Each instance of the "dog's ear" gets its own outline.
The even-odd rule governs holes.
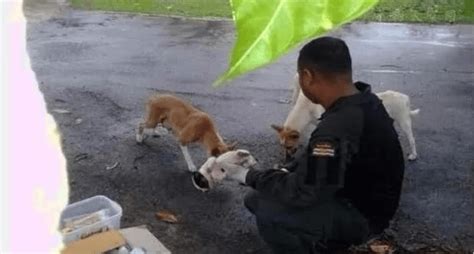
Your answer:
[[[210,157],[213,159],[209,162],[208,166],[211,171],[213,167],[214,168],[217,163],[217,161],[216,157]]]
[[[272,124],[271,127],[279,133],[283,131],[283,127],[281,126],[277,126],[279,125]]]
[[[249,152],[245,150],[238,150],[237,153],[238,156],[242,158],[250,156],[250,152]]]
[[[221,153],[220,149],[219,148],[215,148],[211,150],[211,156],[216,157],[218,157]]]
[[[216,162],[216,159],[218,159],[214,156],[210,156],[212,157],[209,157],[203,165],[204,166],[208,167],[209,168],[213,166]]]
[[[234,142],[229,145],[227,147],[229,151],[235,150],[238,144],[238,142]]]

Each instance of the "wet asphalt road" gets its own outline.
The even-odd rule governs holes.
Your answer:
[[[135,144],[134,129],[144,114],[144,101],[152,92],[171,92],[190,100],[197,106],[213,116],[222,135],[228,140],[237,140],[242,148],[250,149],[265,168],[278,161],[279,152],[276,137],[269,124],[283,122],[291,106],[280,101],[290,97],[290,81],[295,70],[296,51],[267,67],[239,78],[226,87],[215,89],[209,84],[226,68],[228,52],[233,42],[233,27],[228,21],[203,21],[77,11],[70,11],[52,18],[36,19],[28,25],[28,48],[33,68],[50,109],[67,109],[71,114],[53,113],[63,135],[63,146],[68,162],[71,202],[99,194],[105,195],[120,203],[124,210],[122,226],[147,224],[153,233],[174,253],[268,253],[256,230],[254,219],[242,206],[242,197],[249,189],[234,184],[226,185],[205,194],[194,189],[183,158],[175,140],[168,136],[148,139],[144,145]],[[443,26],[353,23],[332,33],[346,40],[352,53],[356,79],[372,83],[374,91],[395,90],[410,95],[413,107],[422,109],[413,122],[419,157],[416,162],[407,163],[401,206],[393,225],[400,243],[408,248],[423,247],[415,244],[442,244],[474,250],[474,205],[473,201],[474,167],[474,101],[474,26],[463,25]],[[153,214],[163,208],[177,214],[180,224],[171,225],[157,221]],[[197,146],[191,149],[196,165],[206,160]],[[106,171],[106,166],[119,162],[118,167]],[[407,140],[402,136],[402,145],[407,148]]]

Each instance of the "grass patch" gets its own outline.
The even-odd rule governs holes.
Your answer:
[[[231,9],[228,0],[71,0],[73,7],[82,9],[111,11],[128,12],[133,12],[153,14],[176,15],[182,16],[205,17],[231,17]]]
[[[474,0],[380,0],[379,4],[373,9],[363,16],[359,20],[385,22],[405,22],[428,23],[474,23]],[[175,15],[201,17],[231,17],[231,10],[228,0],[71,0],[73,7],[82,9],[131,12],[154,14]]]
[[[363,16],[361,20],[384,22],[408,22],[439,23],[474,23],[474,0],[380,0],[379,4]]]

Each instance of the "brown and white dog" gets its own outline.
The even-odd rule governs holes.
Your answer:
[[[136,140],[139,143],[143,142],[147,131],[156,132],[156,127],[171,129],[172,132],[177,139],[187,164],[188,170],[193,172],[197,169],[188,151],[187,145],[194,142],[198,142],[202,144],[207,153],[208,157],[213,156],[218,156],[228,151],[233,150],[236,144],[227,145],[219,134],[210,116],[206,113],[194,107],[188,102],[181,99],[175,96],[166,94],[155,94],[150,97],[146,105],[146,114],[144,122],[140,123],[137,129]]]
[[[294,78],[293,85],[292,104],[294,105],[287,118],[283,126],[271,125],[278,133],[280,143],[283,147],[287,157],[291,157],[296,151],[298,147],[301,134],[307,126],[311,123],[317,124],[318,120],[325,110],[321,105],[312,103],[300,90],[298,73]],[[399,92],[389,90],[376,94],[381,100],[389,115],[400,127],[406,135],[409,142],[410,152],[408,156],[408,160],[415,160],[417,157],[416,145],[412,130],[412,124],[411,117],[419,113],[419,109],[411,110],[410,105],[410,100],[408,96]]]

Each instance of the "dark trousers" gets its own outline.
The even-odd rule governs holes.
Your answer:
[[[369,233],[369,227],[368,222],[359,211],[348,202],[334,198],[326,198],[321,202],[310,207],[301,208],[285,206],[277,201],[262,195],[256,192],[252,192],[245,197],[245,206],[256,216],[257,226],[260,234],[264,240],[272,249],[276,254],[321,253],[328,253],[334,246],[343,247],[348,247],[352,244],[359,244],[367,240]]]

